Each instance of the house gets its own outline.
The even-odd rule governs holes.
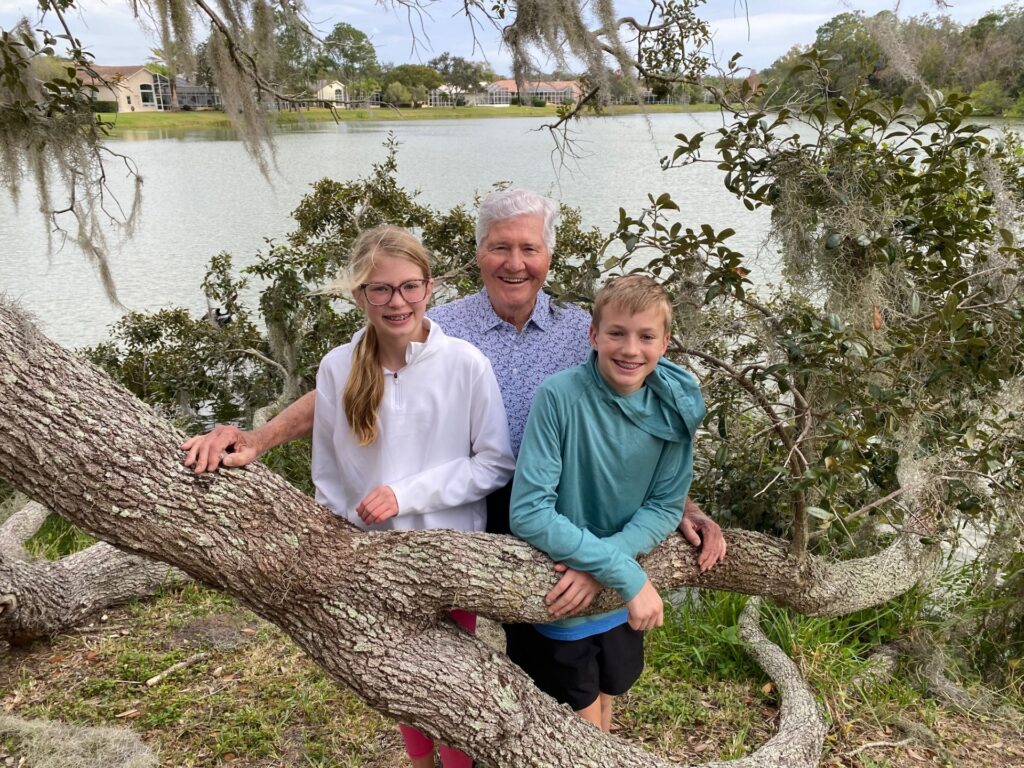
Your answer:
[[[143,65],[114,66],[102,65],[92,65],[91,69],[95,75],[80,69],[79,76],[84,83],[96,86],[94,101],[116,102],[118,112],[151,111],[162,111],[171,109],[170,81],[166,76],[149,70]],[[192,84],[180,76],[175,79],[175,88],[179,107],[188,108],[214,107],[220,105],[220,97],[215,89]]]
[[[520,103],[528,103],[538,97],[549,103],[560,104],[578,99],[582,93],[582,89],[578,81],[526,81],[525,86],[525,93],[520,96],[516,80],[499,80],[487,85],[486,89],[489,96],[488,103],[494,105],[510,104],[513,98],[519,97]]]
[[[318,87],[315,98],[320,101],[335,103],[343,103],[348,102],[348,90],[346,85],[336,80],[331,81],[318,81]]]
[[[429,91],[427,105],[438,107],[450,107],[457,104],[474,106],[484,104],[490,104],[490,95],[486,90],[482,90],[488,83],[481,83],[472,91],[468,91],[446,84]]]

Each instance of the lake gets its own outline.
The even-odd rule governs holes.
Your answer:
[[[207,308],[199,285],[210,257],[224,250],[232,253],[237,267],[248,265],[267,239],[282,239],[292,228],[290,213],[314,181],[323,177],[346,179],[364,175],[386,154],[382,144],[390,131],[400,140],[398,180],[406,188],[420,190],[420,202],[443,210],[460,203],[472,207],[473,198],[501,180],[536,190],[580,209],[586,225],[609,230],[616,224],[620,207],[637,214],[651,195],[669,191],[682,208],[678,220],[695,228],[703,223],[737,230],[732,246],[749,256],[760,254],[751,277],[759,283],[758,263],[771,273],[776,260],[763,243],[770,213],[763,210],[749,212],[723,188],[722,175],[711,162],[663,172],[658,161],[675,149],[674,133],[714,129],[721,122],[718,113],[681,113],[586,119],[573,129],[578,157],[563,164],[540,120],[521,118],[312,124],[308,128],[277,133],[277,171],[265,180],[229,131],[133,132],[111,142],[113,148],[134,158],[145,180],[141,221],[132,240],[114,246],[111,260],[120,299],[132,311],[180,305],[200,314]],[[35,208],[35,191],[27,184],[19,210],[6,195],[0,195],[0,288],[36,315],[48,336],[67,346],[94,344],[106,338],[108,326],[122,314],[107,301],[96,274],[80,251],[69,244],[47,260],[45,228]],[[128,183],[111,161],[112,188],[126,201]]]

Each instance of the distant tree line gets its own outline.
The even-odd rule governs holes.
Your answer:
[[[920,95],[924,86],[969,97],[977,114],[1024,118],[1024,7],[1014,4],[988,13],[969,25],[961,25],[943,16],[924,15],[902,20],[887,10],[870,17],[857,13],[841,13],[818,28],[815,41],[808,46],[795,46],[759,74],[771,103],[777,105],[810,95],[829,96],[848,95],[863,81],[882,98],[901,97],[908,101]],[[817,70],[826,71],[825,86]],[[811,60],[805,56],[812,51],[816,54]]]
[[[415,106],[426,102],[430,91],[445,86],[453,106],[458,102],[464,103],[465,94],[481,90],[485,84],[496,80],[497,76],[486,63],[476,62],[446,52],[422,65],[381,63],[370,36],[348,23],[337,23],[325,37],[314,36],[307,27],[292,15],[278,12],[275,17],[272,51],[262,51],[276,84],[282,91],[295,95],[314,95],[324,83],[335,81],[343,83],[348,90],[348,99],[354,101],[368,100],[377,95],[384,101],[398,105]],[[190,81],[200,85],[213,86],[213,69],[209,60],[208,42],[202,41],[196,47],[190,71],[185,74]]]

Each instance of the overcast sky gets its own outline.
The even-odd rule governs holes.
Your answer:
[[[306,0],[307,16],[325,34],[337,23],[344,21],[366,32],[375,44],[380,62],[421,63],[444,51],[472,59],[487,60],[498,74],[510,73],[509,58],[495,29],[478,29],[478,46],[474,49],[469,23],[459,11],[462,2],[437,0],[430,5],[430,18],[410,20],[404,12],[387,3],[383,6],[370,1]],[[737,51],[743,53],[742,63],[757,70],[765,67],[794,45],[812,42],[818,25],[843,11],[860,10],[869,15],[885,9],[897,11],[901,17],[939,12],[933,0],[904,0],[900,3],[863,0],[856,2],[834,2],[830,0],[749,0],[749,9],[737,0],[709,0],[699,11],[713,30],[716,54],[724,61]],[[98,64],[123,65],[144,63],[157,43],[154,34],[143,32],[132,17],[127,0],[78,0],[81,11],[71,13],[73,31],[95,55]],[[960,0],[943,11],[959,23],[968,23],[1005,3],[991,0]],[[8,29],[23,15],[35,22],[38,18],[38,7],[34,0],[0,0],[0,27]],[[642,14],[645,3],[638,0],[619,0],[617,7],[620,15]],[[410,23],[415,31],[418,44],[414,47]]]

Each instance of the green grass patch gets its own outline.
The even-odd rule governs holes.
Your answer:
[[[738,633],[738,618],[748,598],[730,593],[703,591],[692,593],[667,610],[665,626],[646,637],[646,670],[624,701],[618,719],[626,736],[679,759],[735,759],[752,751],[772,735],[779,704],[776,688],[749,655]],[[791,657],[820,696],[822,708],[834,734],[881,731],[898,716],[931,725],[936,708],[900,677],[869,687],[859,681],[870,666],[868,655],[880,645],[895,641],[917,616],[918,596],[911,594],[880,608],[834,619],[808,618],[771,605],[762,607],[761,626],[767,636]]]
[[[292,127],[326,122],[421,120],[478,119],[519,117],[524,118],[554,118],[558,112],[555,106],[537,107],[521,106],[505,107],[467,106],[406,109],[376,108],[372,109],[341,109],[336,114],[326,109],[313,109],[271,113],[272,124]],[[112,135],[116,136],[123,131],[229,129],[233,127],[228,116],[220,111],[191,112],[149,112],[103,113],[99,115],[102,120],[113,124]],[[717,106],[710,104],[687,105],[621,105],[604,108],[603,115],[612,116],[644,113],[648,114],[717,111]]]
[[[26,543],[26,549],[34,556],[52,560],[56,560],[83,549],[93,544],[96,540],[56,514],[50,514],[42,526]]]
[[[131,728],[160,750],[162,766],[258,765],[333,766],[400,766],[400,761],[380,763],[381,751],[398,750],[399,741],[394,725],[356,700],[311,662],[278,630],[221,595],[197,586],[191,586],[113,614],[102,633],[62,636],[32,666],[0,672],[0,701],[18,701],[17,716],[60,720],[87,725],[123,725]],[[208,658],[147,688],[144,681],[197,652],[209,653]]]
[[[83,725],[129,726],[160,752],[161,765],[171,768],[197,766],[396,768],[407,765],[394,724],[358,701],[309,660],[281,632],[224,596],[196,584],[108,612],[108,619],[2,659],[0,663],[0,705],[16,717],[56,719]],[[734,628],[746,598],[726,593],[702,592],[668,610],[665,627],[647,635],[646,670],[632,690],[615,705],[617,734],[669,760],[686,763],[733,759],[751,753],[776,733],[779,703],[777,690],[747,655]],[[801,617],[775,607],[764,608],[761,627],[790,655],[816,691],[830,728],[822,764],[828,768],[916,765],[901,747],[872,748],[851,762],[847,755],[865,742],[899,743],[898,721],[913,721],[943,734],[944,743],[962,764],[1005,767],[1021,764],[991,758],[1020,745],[1006,729],[990,734],[983,729],[1003,726],[951,716],[901,678],[868,688],[855,682],[873,645],[891,639],[916,608],[913,595],[876,611],[830,620]],[[208,657],[148,688],[144,681],[200,651]],[[0,749],[13,753],[17,746],[0,741]]]

